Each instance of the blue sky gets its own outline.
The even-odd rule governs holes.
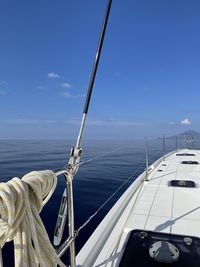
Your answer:
[[[93,94],[86,127],[85,138],[142,138],[146,136],[157,137],[164,133],[168,135],[179,133],[188,129],[200,130],[199,116],[200,112],[200,37],[199,33],[200,25],[200,2],[196,0],[151,0],[113,0],[113,4]],[[0,138],[73,138],[77,136],[80,121],[101,26],[106,4],[106,0],[37,0],[33,1],[17,0],[2,0],[0,6],[0,30],[1,34],[0,49]]]

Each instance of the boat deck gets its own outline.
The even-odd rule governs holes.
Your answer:
[[[197,156],[176,156],[176,152],[163,161],[157,167],[149,176],[149,182],[145,182],[137,200],[130,214],[125,227],[125,231],[129,231],[133,229],[142,229],[165,233],[189,235],[200,237],[200,233],[199,229],[200,223],[200,165],[188,164],[182,164],[181,161],[196,161],[200,163],[200,151],[182,150],[181,153],[193,153]],[[174,187],[169,185],[171,180],[189,180],[195,182],[196,186],[195,188],[180,187]]]
[[[200,237],[200,164],[200,150],[193,150],[183,149],[167,155],[164,161],[161,159],[154,163],[151,171],[149,174],[148,181],[144,181],[145,173],[138,177],[135,182],[131,185],[106,216],[100,224],[77,256],[77,266],[114,267],[118,267],[122,257],[131,232],[136,229],[148,231],[178,235]],[[169,184],[174,181],[182,180],[178,184],[182,187],[176,187]],[[196,187],[184,187],[184,181],[190,181],[189,186],[194,183]],[[194,154],[188,156],[183,154]],[[183,164],[183,162],[190,164]]]

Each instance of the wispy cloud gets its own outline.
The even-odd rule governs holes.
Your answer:
[[[32,119],[22,118],[19,118],[15,119],[5,120],[2,122],[10,124],[41,124],[68,124],[79,125],[81,120],[78,118],[74,118],[66,120],[58,120],[42,119],[44,120],[38,119]]]
[[[0,81],[0,85],[6,86],[7,84],[8,86],[8,82],[6,81]]]
[[[28,119],[21,118],[17,119],[13,119],[5,121],[4,122],[12,124],[50,124],[57,123],[57,121],[51,120],[46,120],[32,119]]]
[[[131,121],[122,120],[112,119],[108,119],[102,120],[96,119],[98,120],[88,120],[88,124],[91,125],[108,126],[119,126],[124,127],[133,126],[133,127],[149,125],[150,123],[139,122]]]
[[[34,119],[13,119],[5,121],[8,123],[15,124],[37,124],[41,121]]]
[[[6,94],[5,90],[0,90],[0,95],[5,95]]]
[[[5,95],[6,94],[8,82],[6,81],[0,81],[0,95]]]
[[[47,88],[44,86],[37,86],[36,89],[41,90],[45,90]]]
[[[81,121],[81,118],[74,118],[63,120],[57,120],[43,119],[45,120],[37,119],[33,119],[20,118],[16,119],[13,119],[4,121],[4,123],[17,124],[63,124],[80,125]],[[129,121],[122,120],[108,119],[91,119],[87,121],[87,125],[92,126],[108,126],[128,127],[132,126],[133,127],[138,127],[143,126],[150,125],[149,123],[145,123]]]
[[[73,86],[71,84],[67,83],[63,83],[60,85],[64,88],[71,88]]]
[[[191,121],[187,118],[183,119],[180,123],[182,125],[191,125]]]
[[[60,75],[54,72],[49,72],[47,75],[48,78],[60,78]]]
[[[80,98],[86,96],[83,94],[76,94],[76,95],[69,93],[71,92],[66,91],[64,92],[62,92],[61,95],[62,96],[66,98]]]
[[[124,120],[110,119],[90,119],[87,121],[87,125],[94,126],[111,126],[128,127],[135,127],[151,125],[150,123],[140,122],[128,121]],[[81,120],[78,118],[73,118],[75,119],[66,120],[65,123],[69,123],[75,125],[80,124]]]

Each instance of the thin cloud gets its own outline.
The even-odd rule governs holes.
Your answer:
[[[81,119],[79,118],[73,118],[65,120],[57,120],[43,119],[45,120],[37,119],[33,119],[20,118],[16,119],[12,119],[4,121],[3,120],[4,123],[15,124],[63,124],[80,125],[81,121]],[[108,126],[114,127],[112,126],[125,127],[130,127],[130,126],[134,127],[138,127],[150,125],[149,123],[143,123],[139,122],[127,121],[111,119],[91,119],[87,121],[87,125],[90,126],[105,126],[110,127]]]
[[[59,120],[43,119],[44,120],[38,119],[34,119],[20,118],[16,118],[18,119],[13,119],[1,121],[4,123],[11,124],[34,124],[32,125],[39,124],[68,124],[79,125],[81,121],[80,118],[74,118],[66,120]]]
[[[130,121],[121,120],[111,119],[107,119],[105,120],[89,120],[88,123],[90,125],[108,126],[114,126],[127,127],[131,126],[133,127],[149,125],[149,123],[138,122]]]
[[[75,125],[80,125],[81,121],[81,119],[79,118],[73,118],[71,119],[66,120],[62,123]]]
[[[90,119],[87,121],[87,125],[92,126],[111,126],[128,127],[139,127],[144,126],[151,125],[150,123],[140,122],[128,121],[124,120],[110,119]],[[72,118],[74,119],[70,119],[63,121],[66,123],[72,124],[75,125],[80,124],[81,121],[80,118]]]
[[[36,89],[41,90],[43,90],[47,88],[44,86],[37,86]]]
[[[191,125],[191,121],[187,118],[183,119],[180,123],[182,125]]]
[[[5,95],[7,93],[3,90],[0,90],[0,95]]]
[[[62,91],[61,96],[62,96],[66,98],[80,98],[86,96],[83,94],[78,94],[74,95],[67,91],[63,92]]]
[[[5,95],[6,94],[7,88],[8,83],[5,81],[0,81],[0,95]]]
[[[8,82],[6,81],[0,81],[0,85],[6,86],[7,84],[8,86]]]
[[[32,119],[28,119],[21,118],[17,119],[13,119],[5,121],[6,123],[15,124],[50,124],[57,123],[57,121],[51,120],[46,120]]]
[[[172,121],[167,124],[171,125],[175,125],[178,124]]]
[[[64,88],[71,88],[73,86],[71,84],[67,83],[63,83],[60,85]]]
[[[60,78],[60,75],[54,72],[49,72],[47,75],[48,78]]]

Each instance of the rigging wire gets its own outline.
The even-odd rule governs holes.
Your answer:
[[[94,160],[98,159],[106,155],[108,155],[121,149],[123,148],[118,148],[116,149],[102,153],[103,154],[98,155],[86,160],[82,161],[76,164],[80,165],[79,166],[93,161]]]
[[[146,162],[142,162],[136,170],[131,173],[131,174],[121,185],[101,206],[96,210],[97,211],[93,213],[75,232],[76,236],[78,236],[79,232],[96,216],[109,201],[114,197],[125,184],[127,184],[145,163]]]
[[[96,153],[91,153],[90,156],[94,155],[96,156],[92,157],[88,159],[82,161],[78,163],[76,163],[76,165],[80,165],[78,166],[85,164],[86,164],[93,161],[94,160],[98,159],[106,155],[108,155],[117,151],[123,150],[124,148],[125,147],[121,147],[119,148],[115,148],[117,149],[110,150],[99,155],[95,155],[95,154]]]

